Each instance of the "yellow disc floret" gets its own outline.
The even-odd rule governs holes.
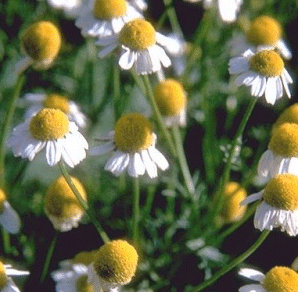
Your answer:
[[[43,102],[43,106],[46,108],[50,108],[59,109],[66,114],[68,114],[70,110],[69,101],[65,96],[58,94],[48,94]]]
[[[21,39],[23,48],[27,55],[31,57],[35,61],[53,60],[57,55],[60,49],[61,45],[61,36],[59,31],[57,27],[53,23],[46,21],[40,21],[29,26],[22,36]]]
[[[265,51],[260,51],[253,56],[251,58],[249,62],[251,70],[252,70],[261,74],[266,77],[271,77],[280,76],[284,69],[284,63],[282,59],[278,53],[272,50],[263,50]]]
[[[0,191],[0,215],[3,211],[4,205],[5,199],[6,201],[6,196],[3,190],[1,188]]]
[[[273,268],[266,274],[265,279],[263,284],[267,292],[297,292],[298,290],[298,274],[293,270],[287,267],[278,266]]]
[[[138,255],[134,247],[124,240],[115,240],[109,242],[102,246],[99,250],[96,258],[94,262],[94,269],[97,275],[101,278],[107,282],[122,285],[129,283],[134,275],[136,271],[138,259]]]
[[[7,278],[6,271],[4,266],[2,262],[0,260],[0,291],[2,291],[2,288],[6,287],[8,279]]]
[[[53,109],[45,108],[36,114],[31,120],[29,126],[29,131],[33,137],[39,140],[55,140],[61,138],[68,132],[69,128],[69,121],[67,115],[61,111],[57,109]]]
[[[94,292],[92,285],[88,283],[88,276],[86,275],[84,275],[80,277],[76,280],[76,287],[78,292]]]
[[[178,114],[186,108],[186,103],[187,101],[185,92],[180,82],[173,79],[169,79],[160,83],[155,87],[154,94],[155,99],[160,111],[162,115],[167,116],[172,116]]]
[[[79,202],[66,181],[63,176],[61,176],[51,184],[49,188],[45,197],[44,206],[47,213],[52,216],[59,218],[70,218],[75,217],[80,215],[84,212],[83,208]],[[84,188],[82,184],[75,177],[70,177],[73,183],[81,195],[81,196],[85,201],[87,198],[86,193]]]
[[[93,8],[93,15],[97,18],[105,20],[108,20],[116,17],[120,17],[126,14],[127,6],[127,4],[125,0],[95,0]]]
[[[246,198],[247,194],[245,189],[240,186],[237,182],[230,182],[226,184],[223,195],[224,197],[223,203],[223,207],[221,211],[221,216],[224,221],[224,222],[228,223],[240,220],[243,216],[246,210],[246,206],[244,206],[240,205],[242,201]]]
[[[115,127],[115,136],[114,138],[116,146],[122,151],[127,152],[137,152],[141,150],[145,150],[154,143],[154,138],[152,129],[149,120],[142,115],[137,113],[129,113],[120,118],[117,123]]]
[[[268,147],[274,154],[284,157],[291,157],[298,156],[298,124],[292,123],[285,123],[273,129],[271,138]]]
[[[120,43],[129,48],[133,50],[143,50],[148,48],[156,43],[156,33],[154,27],[149,22],[142,19],[135,19],[125,24],[121,31],[120,30],[119,39]]]
[[[75,256],[71,261],[73,264],[82,264],[86,266],[90,265],[93,262],[96,255],[98,251],[96,250],[92,251],[84,251],[77,254]]]
[[[276,45],[279,40],[280,40],[282,31],[280,24],[274,19],[272,17],[266,16],[262,16],[257,18],[256,18],[251,24],[249,29],[247,33],[247,38],[248,42],[256,46],[263,45]]]
[[[283,174],[273,177],[267,184],[264,190],[263,198],[265,202],[269,205],[279,209],[293,211],[298,209],[298,177],[290,174]]]
[[[282,113],[274,124],[274,127],[278,127],[280,125],[286,123],[293,123],[298,124],[298,103],[296,103],[289,107]]]

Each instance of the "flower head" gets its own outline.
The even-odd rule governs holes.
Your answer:
[[[81,111],[78,105],[74,102],[70,100],[64,95],[55,93],[45,94],[33,94],[29,93],[24,96],[25,100],[30,106],[25,114],[25,118],[30,118],[38,112],[44,108],[49,108],[58,109],[65,113],[68,116],[69,120],[75,122],[78,127],[82,128],[86,127],[86,117]]]
[[[258,282],[261,284],[254,284],[246,285],[240,288],[238,292],[293,292],[298,291],[298,275],[293,269],[286,267],[280,266],[276,266],[268,271],[265,275],[259,271],[247,268],[244,268],[240,270],[239,274],[245,277]]]
[[[115,129],[106,140],[108,141],[107,143],[91,149],[91,154],[96,155],[101,155],[114,150],[113,156],[108,161],[104,169],[110,171],[117,176],[127,168],[129,176],[136,177],[143,175],[146,170],[150,178],[157,177],[157,166],[162,170],[168,169],[169,164],[165,158],[155,147],[156,135],[153,133],[151,125],[147,118],[140,114],[134,113],[129,113],[121,117],[116,124]]]
[[[58,54],[61,46],[61,35],[59,29],[52,23],[48,21],[40,21],[33,24],[27,28],[21,37],[21,45],[24,52],[30,59],[29,63],[33,63],[33,67],[40,69],[47,69],[52,63]]]
[[[262,231],[265,229],[271,230],[280,227],[282,231],[286,231],[291,236],[296,236],[298,232],[298,177],[291,174],[281,174],[270,179],[265,188],[260,192],[250,196],[241,203],[244,204],[260,199],[264,199],[257,208],[254,220],[255,229],[256,228]]]
[[[11,206],[8,202],[6,198],[6,195],[2,188],[1,190],[0,188],[0,223],[9,233],[14,234],[18,233],[20,229],[21,225],[21,221],[19,216],[17,213]]]
[[[74,18],[78,16],[80,13],[81,8],[82,10],[83,0],[48,0],[49,5],[57,9],[61,9],[67,17]]]
[[[113,240],[103,245],[99,250],[92,265],[90,266],[89,271],[88,279],[90,283],[92,283],[95,292],[100,291],[100,289],[107,291],[129,283],[135,274],[137,266],[138,259],[138,255],[134,247],[124,240]]]
[[[293,123],[298,124],[298,103],[296,103],[292,105],[285,110],[282,113],[274,124],[274,128],[275,128],[282,124],[287,123]]]
[[[78,227],[79,222],[84,214],[84,209],[80,204],[77,198],[71,189],[63,176],[61,176],[56,180],[52,183],[47,192],[44,202],[44,206],[45,212],[48,217],[51,221],[54,226],[54,228],[62,232],[70,231],[74,227]],[[73,183],[79,192],[83,200],[87,200],[86,192],[83,186],[78,179],[72,177],[71,179]]]
[[[154,97],[162,116],[164,117],[165,124],[169,127],[176,125],[185,126],[186,124],[186,111],[187,99],[186,94],[183,87],[180,82],[173,79],[168,79],[161,82],[154,88]]]
[[[52,166],[58,163],[61,158],[72,168],[86,157],[86,153],[85,150],[88,149],[88,144],[84,137],[78,132],[78,128],[75,123],[69,121],[67,115],[58,109],[45,108],[40,111],[30,119],[28,119],[23,123],[14,128],[13,132],[8,144],[12,149],[15,156],[20,156],[23,158],[28,158],[31,162],[37,153],[46,147],[46,155],[47,163]]]
[[[125,24],[119,33],[118,39],[116,36],[110,38],[100,39],[96,44],[103,46],[107,46],[98,54],[102,58],[113,50],[120,44],[124,50],[120,57],[119,62],[120,67],[125,70],[129,70],[134,66],[138,74],[150,74],[159,71],[161,68],[161,64],[165,67],[171,66],[171,62],[164,50],[160,45],[165,45],[167,41],[166,37],[156,32],[151,23],[143,19],[139,18],[131,21]]]
[[[131,3],[125,0],[94,0],[87,4],[83,9],[81,15],[77,18],[76,23],[77,26],[82,29],[83,36],[101,37],[105,37],[117,34],[122,29],[123,25],[132,19],[142,17],[139,11],[134,8]]]
[[[284,88],[289,99],[291,96],[288,86],[288,84],[293,82],[292,78],[284,67],[284,62],[278,53],[272,50],[265,50],[254,53],[250,50],[248,50],[240,57],[232,58],[229,63],[229,72],[233,75],[238,75],[235,81],[236,86],[240,86],[243,84],[251,87],[251,95],[258,97],[265,95],[266,101],[271,104],[274,104],[276,100],[283,96],[283,88]]]

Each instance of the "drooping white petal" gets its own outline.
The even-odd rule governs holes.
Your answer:
[[[145,171],[145,167],[143,162],[139,153],[136,153],[132,154],[132,157],[129,162],[128,169],[128,174],[133,177],[137,177],[140,175],[144,175]]]
[[[246,285],[239,288],[239,292],[268,292],[262,285],[256,284],[249,284],[251,285]]]
[[[14,234],[18,233],[21,227],[21,222],[20,218],[18,214],[11,206],[6,200],[3,204],[3,211],[4,212],[0,213],[0,223],[9,233]]]
[[[142,150],[141,152],[141,156],[145,166],[147,172],[150,178],[154,178],[157,177],[157,168],[155,164],[151,159],[149,155],[147,150]]]
[[[127,166],[128,166],[129,160],[129,154],[118,151],[116,151],[111,158],[110,158],[105,166],[105,170],[107,170],[111,172],[117,176],[123,171],[124,171]]]
[[[247,268],[241,268],[238,273],[239,275],[250,279],[255,281],[262,282],[266,276],[261,272],[253,269]]]
[[[135,54],[132,50],[128,49],[120,56],[119,63],[119,65],[122,69],[127,70],[131,69],[134,63],[136,58],[135,59]]]
[[[268,103],[274,105],[274,104],[276,100],[277,94],[276,81],[276,77],[270,77],[267,79],[267,83],[265,93],[265,98]]]
[[[55,141],[48,141],[46,145],[46,155],[47,161],[50,166],[53,166],[57,164],[60,160],[61,156],[61,152],[60,147],[57,147],[57,142]]]
[[[241,205],[246,205],[253,202],[261,199],[263,195],[263,190],[257,193],[253,193],[255,194],[250,195],[245,199],[241,202]]]
[[[272,168],[272,163],[274,159],[273,154],[271,150],[266,150],[262,155],[259,161],[258,168],[258,174],[264,177],[268,177],[268,176],[270,172],[271,166]]]
[[[292,58],[292,54],[291,52],[283,40],[279,40],[276,46],[278,50],[279,50],[281,54],[285,59],[290,60]]]
[[[160,169],[164,171],[165,170],[169,167],[169,163],[168,162],[161,152],[156,149],[156,148],[152,146],[148,148],[148,152],[150,156],[153,161]]]

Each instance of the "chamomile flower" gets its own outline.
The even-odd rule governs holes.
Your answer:
[[[63,176],[61,176],[51,184],[46,194],[44,201],[44,207],[45,213],[49,219],[52,223],[55,229],[64,232],[68,231],[75,227],[78,227],[79,223],[81,219],[84,214],[84,210],[77,198],[71,189]],[[86,192],[83,186],[77,178],[71,177],[73,183],[79,192],[83,200],[87,200]]]
[[[248,50],[240,57],[232,58],[229,63],[229,72],[233,75],[238,75],[235,81],[236,86],[240,86],[244,84],[246,86],[251,87],[251,96],[261,97],[264,95],[267,102],[271,104],[274,104],[276,100],[283,96],[283,88],[290,99],[291,95],[288,84],[294,82],[285,68],[283,60],[278,53],[273,50],[264,50],[254,53],[250,50]]]
[[[37,69],[46,69],[50,67],[54,60],[57,56],[60,50],[61,44],[61,35],[59,30],[56,25],[51,22],[47,21],[39,21],[29,26],[24,32],[21,37],[21,47],[26,57],[17,63],[18,71],[21,71],[25,69],[30,65]]]
[[[258,171],[259,175],[269,178],[273,177],[278,174],[289,173],[298,176],[298,124],[292,123],[284,123],[274,129],[271,136],[268,148],[263,154],[260,159],[258,167]]]
[[[298,274],[292,269],[287,267],[281,266],[276,266],[271,269],[265,274],[259,271],[252,269],[248,268],[244,268],[240,269],[239,274],[249,279],[255,281],[260,283],[258,284],[250,284],[242,286],[238,291],[241,292],[293,292],[298,291]]]
[[[217,219],[218,223],[228,223],[226,224],[232,223],[238,221],[242,219],[246,211],[247,207],[240,204],[245,199],[247,195],[246,190],[242,187],[241,187],[239,183],[235,182],[230,182],[226,184],[223,194],[223,204],[220,213],[216,219]]]
[[[31,162],[37,153],[46,147],[46,158],[48,165],[52,166],[57,164],[62,159],[71,167],[73,167],[81,162],[86,156],[86,149],[88,149],[88,143],[78,130],[78,128],[74,122],[70,122],[66,114],[58,109],[45,108],[40,111],[34,116],[23,123],[14,128],[12,135],[8,142],[8,144],[12,149],[14,156],[20,156],[23,158],[28,158]]]
[[[78,16],[79,15],[83,5],[84,0],[47,0],[48,4],[54,8],[62,10],[67,17],[74,18]]]
[[[177,81],[173,79],[168,79],[161,82],[155,86],[154,91],[154,97],[161,114],[165,123],[167,127],[171,127],[177,125],[182,126],[186,126],[186,113],[187,99],[186,94],[182,85]]]
[[[29,107],[25,114],[26,119],[31,117],[44,108],[50,108],[59,109],[67,115],[70,121],[77,123],[75,124],[81,128],[86,127],[87,118],[81,111],[78,105],[74,102],[70,100],[65,96],[60,94],[53,93],[47,94],[39,94],[29,93],[24,96],[25,102],[29,104]]]
[[[129,1],[123,0],[91,0],[83,7],[82,12],[75,22],[76,26],[81,29],[82,36],[100,37],[99,38],[113,35],[118,34],[124,25],[126,23],[136,18],[141,18],[142,16],[139,11],[132,6]]]
[[[171,61],[161,46],[167,46],[167,38],[161,34],[155,31],[154,27],[148,21],[141,19],[135,19],[125,24],[121,30],[118,36],[103,38],[98,40],[97,44],[105,47],[100,51],[99,56],[102,57],[106,56],[120,44],[123,50],[120,57],[119,62],[120,67],[125,70],[128,70],[134,67],[137,73],[142,75],[154,73],[161,70],[162,66],[167,67],[171,65]]]
[[[98,251],[96,255],[93,263],[89,266],[88,277],[88,281],[92,284],[94,292],[105,291],[110,291],[131,282],[132,278],[135,274],[137,266],[138,260],[138,255],[134,247],[124,240],[113,240],[103,245]]]
[[[205,9],[209,9],[214,6],[216,5],[219,11],[220,16],[223,21],[226,22],[234,22],[237,18],[237,14],[239,11],[242,4],[243,0],[204,0],[203,3]],[[185,0],[185,1],[193,3],[202,1],[200,0]]]
[[[19,232],[21,225],[21,221],[19,216],[17,213],[11,206],[7,200],[5,192],[1,188],[0,191],[0,225],[2,225],[6,231],[12,234],[15,234]]]
[[[280,227],[282,231],[286,231],[291,236],[296,236],[298,233],[298,177],[291,174],[281,174],[270,179],[265,188],[261,191],[247,197],[242,203],[244,205],[254,201],[262,199],[262,201],[256,211],[254,218],[254,227],[262,231],[266,229],[269,230]]]
[[[295,103],[283,111],[282,113],[276,121],[273,126],[275,128],[285,123],[293,123],[298,124],[298,103]]]
[[[146,171],[151,179],[157,177],[157,167],[164,171],[168,168],[169,165],[165,157],[155,148],[156,136],[153,132],[149,120],[142,115],[137,113],[130,113],[122,116],[116,124],[115,131],[110,133],[109,137],[106,139],[108,142],[102,145],[100,145],[91,149],[90,153],[94,155],[101,155],[113,151],[113,154],[106,164],[105,169],[117,176],[121,174],[126,168],[129,175],[136,178],[137,176],[144,175]]]
[[[285,59],[291,59],[292,55],[290,51],[287,47],[285,43],[282,39],[282,28],[279,22],[275,19],[269,16],[261,16],[252,21],[248,29],[245,34],[241,34],[235,35],[230,44],[231,54],[233,56],[241,55],[242,54],[249,49],[253,51],[257,51],[266,49],[272,50],[276,49]]]
[[[12,276],[18,276],[29,275],[29,272],[25,271],[19,271],[15,269],[12,268],[11,265],[4,265],[0,260],[0,291],[3,292],[20,292],[20,291],[13,281],[11,277]]]
[[[56,283],[56,292],[93,292],[92,285],[87,281],[88,275],[88,266],[94,261],[96,251],[92,251],[86,252],[85,251],[77,254],[73,259],[65,260],[59,263],[60,269],[54,271],[51,275],[53,279]]]

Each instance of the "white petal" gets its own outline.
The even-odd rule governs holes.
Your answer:
[[[268,292],[262,285],[256,284],[249,284],[251,285],[246,285],[239,288],[239,292]]]
[[[239,272],[237,273],[240,275],[255,281],[262,282],[266,276],[261,272],[253,269],[247,268],[241,268]]]
[[[276,78],[274,77],[269,77],[267,81],[266,89],[265,91],[265,95],[266,101],[270,104],[274,105],[275,101],[276,101],[277,93],[276,82]]]
[[[143,162],[141,158],[139,153],[135,153],[133,154],[132,155],[132,159],[130,159],[128,167],[128,174],[133,177],[137,177],[140,175],[144,175],[145,171],[145,167]]]
[[[248,196],[247,198],[242,201],[240,205],[246,205],[253,202],[261,199],[263,195],[263,190],[259,192]]]
[[[114,142],[112,141],[95,147],[92,147],[88,153],[88,154],[93,155],[103,155],[108,153],[114,150],[115,148]]]
[[[148,150],[149,154],[154,163],[157,164],[157,165],[160,169],[164,171],[165,170],[169,167],[169,163],[168,162],[161,152],[157,150],[154,146],[152,146],[148,148]]]
[[[284,58],[288,60],[292,58],[292,54],[288,47],[286,45],[284,41],[282,40],[280,40],[277,44],[277,46],[276,46]]]
[[[288,81],[287,83],[285,72],[284,74],[280,74],[282,75],[280,76],[282,80],[283,85],[285,89],[286,93],[289,98],[291,97],[291,95],[288,85]]]
[[[128,49],[122,54],[119,60],[119,65],[122,69],[127,70],[131,69],[135,61],[135,53],[132,51]]]
[[[5,201],[3,205],[4,209],[3,211],[0,215],[0,222],[2,225],[9,233],[14,234],[18,233],[20,229],[21,225],[21,221],[19,216],[17,212],[13,209],[7,201]]]
[[[59,146],[58,148],[56,144],[57,142],[55,141],[48,141],[46,145],[46,155],[47,161],[50,166],[53,166],[57,164],[60,160],[61,156],[61,151]]]
[[[105,167],[105,170],[111,171],[114,175],[118,176],[121,172],[125,170],[129,163],[129,154],[118,151],[116,151],[113,156],[109,159]]]
[[[272,166],[272,162],[274,159],[273,154],[271,150],[266,150],[262,155],[259,161],[258,168],[258,173],[259,175],[264,177],[268,177],[270,170]]]
[[[288,173],[298,176],[298,158],[296,157],[291,157],[289,160],[288,168],[287,171],[288,169]]]
[[[150,178],[154,178],[157,177],[157,168],[155,164],[151,159],[149,155],[147,150],[142,150],[141,152],[141,156],[145,166],[147,172]]]

